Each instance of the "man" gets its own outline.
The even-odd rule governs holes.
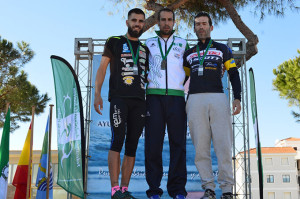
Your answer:
[[[210,34],[213,29],[211,17],[205,12],[201,12],[194,18],[194,29],[199,41],[197,45],[185,52],[184,57],[184,65],[186,70],[190,76],[189,95],[186,108],[190,131],[192,140],[196,150],[195,163],[202,181],[202,187],[206,190],[202,199],[216,199],[214,188],[215,190],[214,177],[212,171],[212,164],[210,155],[211,141],[212,140],[215,152],[217,156],[219,173],[218,180],[223,193],[220,199],[229,199],[233,198],[232,189],[233,185],[232,160],[232,126],[230,113],[230,109],[227,96],[224,94],[221,80],[223,65],[229,74],[234,96],[234,100],[232,105],[233,109],[233,115],[239,114],[241,107],[240,103],[241,97],[241,85],[238,71],[230,50],[228,46],[211,40]]]
[[[128,187],[135,161],[135,157],[138,141],[143,129],[145,121],[146,106],[145,101],[145,89],[146,71],[148,67],[148,56],[149,52],[146,46],[139,41],[138,39],[143,32],[143,28],[145,23],[145,13],[136,7],[128,12],[128,20],[125,21],[129,31],[124,36],[110,37],[106,42],[103,54],[97,74],[95,84],[95,92],[94,109],[102,116],[103,102],[101,95],[101,90],[108,64],[110,63],[109,97],[110,105],[110,119],[112,135],[111,146],[108,155],[108,164],[112,189],[111,191],[112,199],[120,199],[122,198],[129,199],[133,198],[128,191]],[[125,153],[121,169],[122,179],[119,187],[120,159],[120,152],[124,142],[125,138]],[[99,105],[101,110],[99,110]]]
[[[149,198],[154,199],[159,199],[163,192],[160,185],[163,174],[162,159],[162,154],[166,125],[168,130],[170,154],[170,160],[167,186],[168,194],[173,198],[184,199],[187,194],[185,186],[187,180],[186,161],[186,121],[185,104],[183,83],[185,79],[185,73],[183,67],[183,56],[184,52],[188,46],[186,40],[173,35],[173,28],[175,20],[174,12],[167,7],[159,11],[158,18],[158,24],[160,31],[156,32],[158,36],[147,40],[146,44],[150,51],[149,60],[149,66],[148,83],[146,93],[146,97],[147,113],[145,129],[145,160],[146,178],[149,188],[146,193]]]

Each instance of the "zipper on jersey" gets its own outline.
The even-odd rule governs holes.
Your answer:
[[[168,72],[167,74],[168,70],[168,66],[167,59],[168,59],[166,55],[166,70],[165,71],[166,75],[165,73],[166,79],[165,77],[166,81],[166,91],[165,95],[168,95]],[[161,37],[165,43],[165,55],[167,51],[167,43],[171,35],[167,38],[166,42],[162,37]]]

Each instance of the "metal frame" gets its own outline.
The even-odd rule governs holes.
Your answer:
[[[241,62],[241,66],[239,69],[241,79],[242,91],[242,101],[241,103],[242,109],[240,114],[232,117],[233,133],[233,157],[234,179],[235,183],[233,192],[236,199],[251,199],[251,187],[250,164],[249,139],[249,128],[248,105],[247,73],[246,62],[246,44],[244,38],[230,38],[228,39],[216,39],[215,41],[227,44],[233,51],[233,55],[236,60]],[[106,39],[79,38],[75,38],[74,52],[75,56],[75,66],[74,68],[80,84],[83,101],[83,107],[85,111],[84,116],[84,130],[86,137],[86,152],[85,156],[86,169],[88,167],[89,149],[89,134],[91,119],[91,114],[92,68],[93,55],[98,54],[102,54]],[[241,183],[237,182],[236,175],[239,172],[243,172],[243,178]],[[192,47],[197,44],[197,39],[189,39],[188,42]],[[229,88],[223,88],[229,90],[230,95],[230,99],[233,99],[233,95],[229,85]],[[84,184],[85,199],[87,195],[87,183]],[[84,176],[87,181],[87,169]]]

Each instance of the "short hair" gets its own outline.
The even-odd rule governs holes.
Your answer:
[[[161,8],[163,9],[159,10],[158,15],[158,21],[160,21],[160,18],[161,12],[165,11],[166,12],[171,12],[173,15],[173,22],[175,19],[175,15],[174,11],[168,8]]]
[[[206,16],[204,17],[208,17],[209,21],[209,25],[212,26],[212,20],[210,16],[207,12],[202,11],[198,13],[194,18],[194,28],[195,26],[195,19],[199,17]]]
[[[145,18],[145,14],[141,9],[137,8],[135,8],[131,9],[128,13],[128,18],[129,18],[131,14],[135,13],[136,14],[143,14]]]

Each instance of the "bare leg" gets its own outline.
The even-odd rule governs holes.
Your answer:
[[[118,179],[119,181],[120,167],[120,153],[118,152],[113,151],[109,150],[108,157],[108,164],[110,176],[111,183],[111,187],[118,186],[119,184]]]
[[[134,167],[135,161],[135,157],[132,157],[124,155],[122,166],[122,174],[121,183],[121,187],[128,187],[132,172]]]

